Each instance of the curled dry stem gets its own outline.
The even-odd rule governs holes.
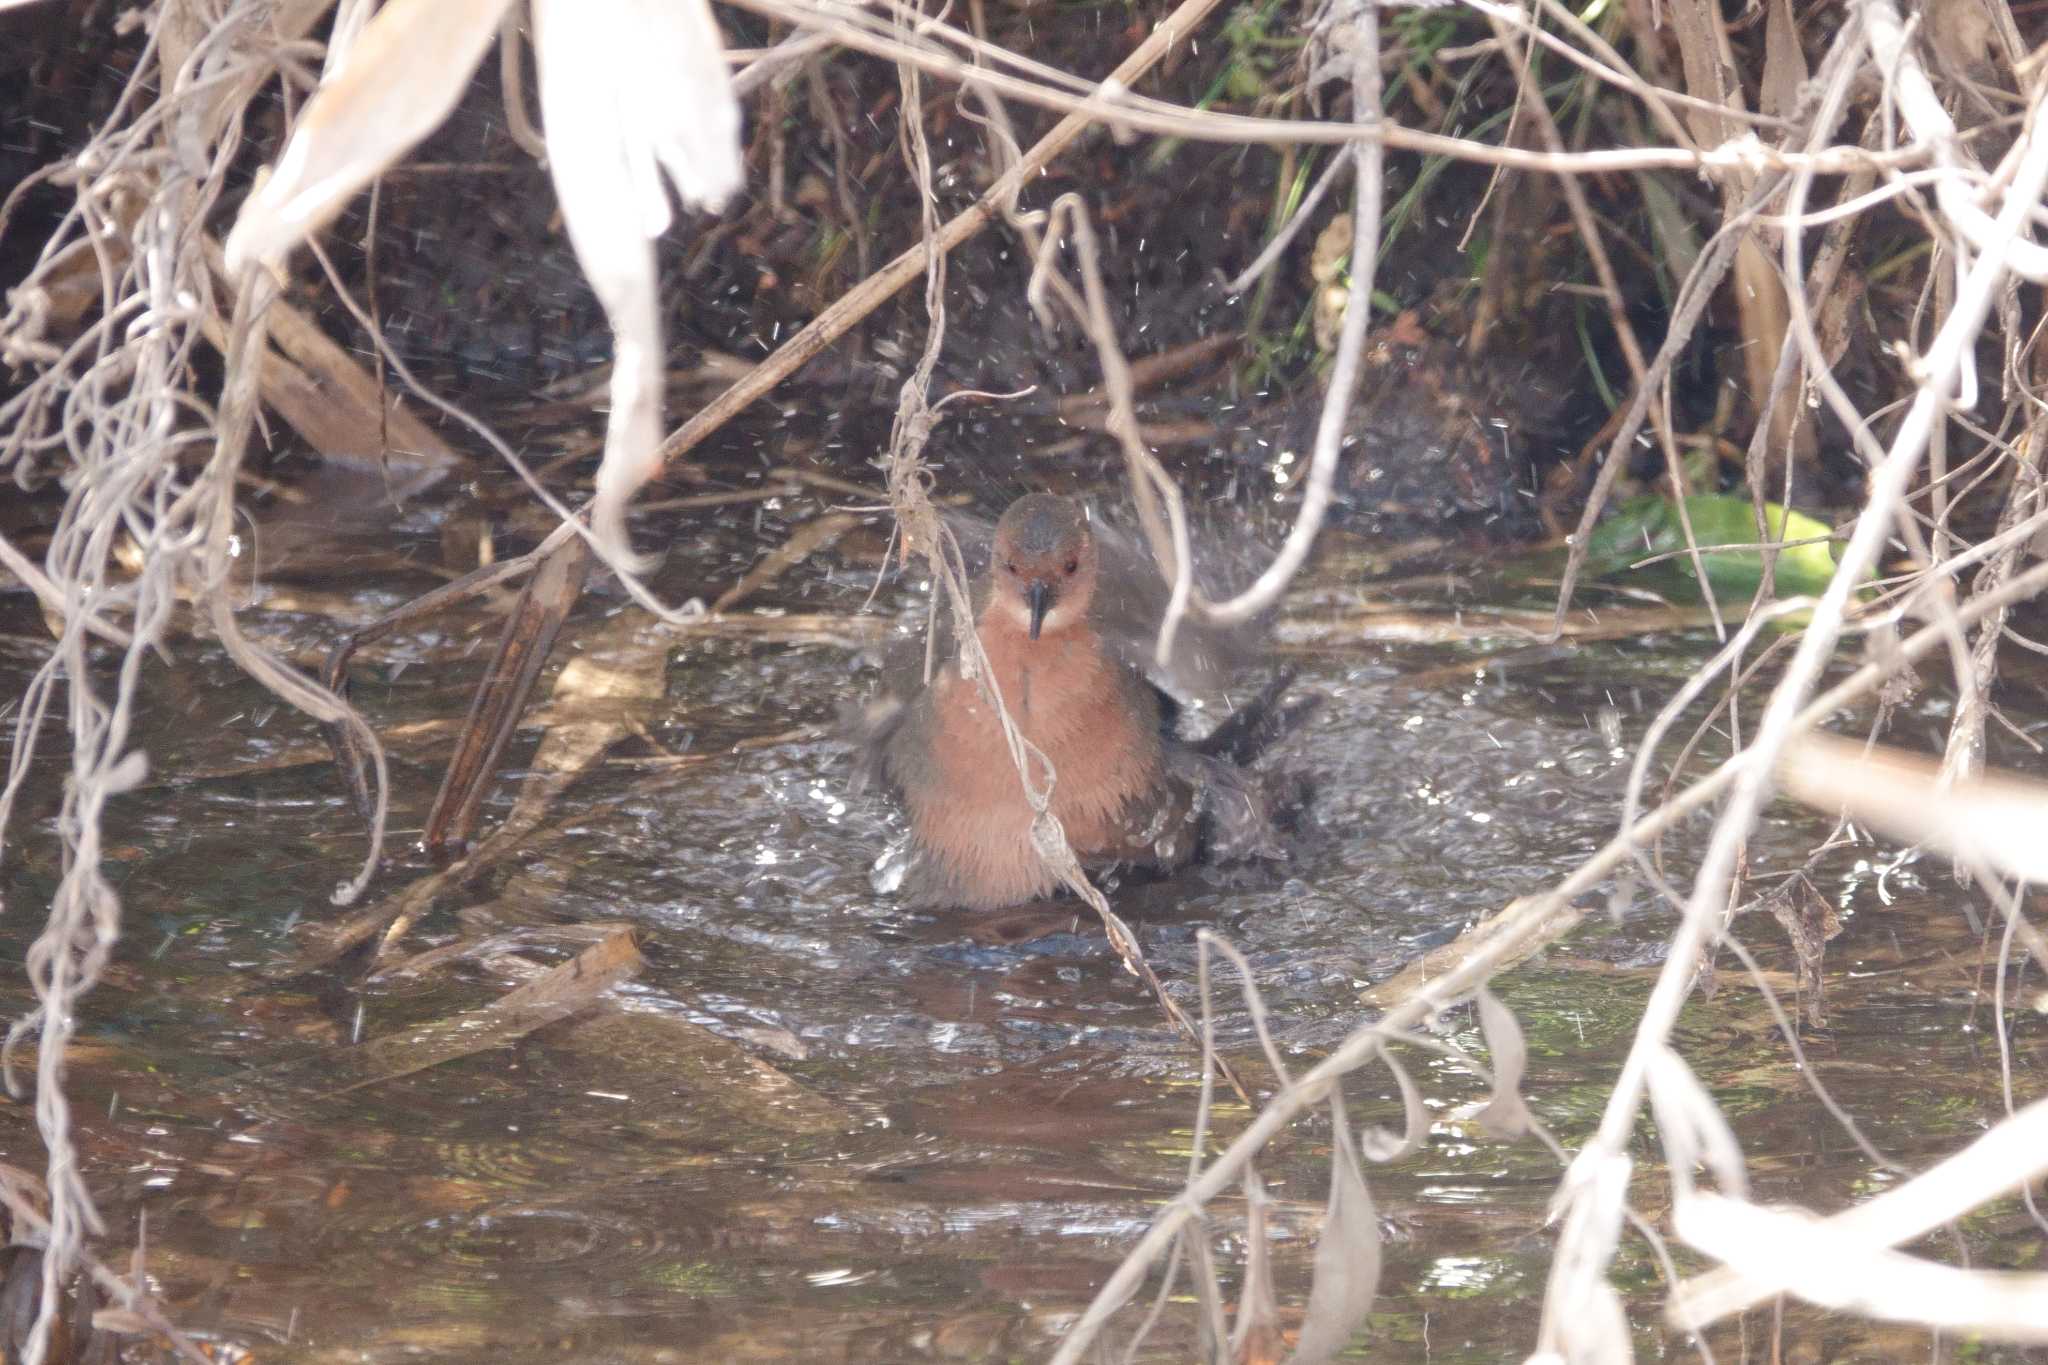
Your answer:
[[[1386,1043],[1405,1041],[1418,1025],[1468,995],[1529,948],[1524,936],[1504,931],[1489,936],[1467,956],[1389,1007],[1379,1019],[1352,1032],[1331,1054],[1270,1100],[1249,1126],[1162,1210],[1079,1319],[1054,1359],[1056,1365],[1082,1360],[1088,1344],[1143,1281],[1148,1269],[1200,1215],[1204,1206],[1233,1184],[1266,1144],[1323,1095],[1334,1081],[1368,1063]],[[1519,918],[1540,922],[1607,880],[1640,848],[1726,794],[1742,776],[1765,766],[1759,745],[1753,742],[1700,780],[1635,821],[1555,887],[1516,904],[1514,912]],[[1810,731],[1945,642],[1940,626],[1926,625],[1905,638],[1883,660],[1869,662],[1806,704],[1793,719],[1793,733]],[[2048,563],[2041,563],[1966,604],[1959,613],[1965,625],[2048,588]],[[1556,932],[1577,921],[1567,917]]]
[[[1663,1052],[1689,988],[1695,963],[1718,929],[1738,855],[1770,791],[1770,773],[1784,747],[1801,729],[1803,709],[1845,626],[1851,596],[1867,575],[1902,509],[1934,426],[1957,391],[1964,361],[2009,270],[2001,252],[1989,248],[1971,267],[1925,361],[1919,389],[1883,459],[1871,472],[1866,502],[1831,582],[1813,610],[1811,621],[1758,722],[1755,738],[1743,752],[1749,761],[1733,782],[1673,941],[1595,1135],[1574,1166],[1585,1177],[1624,1160],[1653,1059]],[[1569,1219],[1556,1266],[1608,1263],[1618,1235],[1618,1215],[1598,1201],[1596,1181],[1584,1177],[1566,1187],[1564,1206],[1586,1216]],[[2015,239],[2048,184],[2048,136],[2037,102],[2018,171],[1997,219],[1992,248]],[[1574,1310],[1562,1294],[1573,1286],[1554,1272],[1541,1342],[1555,1350],[1572,1338],[1567,1316]],[[1957,626],[1953,616],[1932,627],[1945,639]]]

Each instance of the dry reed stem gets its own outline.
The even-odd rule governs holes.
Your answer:
[[[974,66],[927,43],[915,43],[879,30],[880,20],[828,0],[734,0],[741,7],[798,26],[826,32],[844,46],[911,65],[946,79],[984,83],[995,93],[1130,132],[1216,143],[1343,145],[1369,134],[1368,125],[1255,117],[1188,108],[1129,92],[1127,79],[1115,76],[1085,97]],[[1703,151],[1680,148],[1621,149],[1557,154],[1530,151],[1427,132],[1390,123],[1383,131],[1387,149],[1555,174],[1591,174],[1660,169],[1693,171],[1716,178],[1806,167],[1818,174],[1842,174],[1860,166],[1906,168],[1924,161],[1927,149],[1917,147],[1894,153],[1873,153],[1858,147],[1832,147],[1813,154],[1790,153],[1744,133]],[[965,38],[943,24],[928,22],[920,28],[958,42]],[[1176,24],[1175,36],[1187,31]]]
[[[1576,1334],[1570,1290],[1579,1286],[1562,1267],[1603,1267],[1612,1259],[1619,1234],[1618,1221],[1594,1193],[1606,1183],[1606,1172],[1627,1169],[1626,1144],[1648,1084],[1651,1061],[1662,1053],[1689,989],[1696,962],[1717,934],[1739,853],[1769,793],[1770,772],[1784,746],[1801,728],[1801,710],[1844,627],[1851,594],[1867,575],[1905,503],[1906,494],[1937,420],[1963,383],[1966,359],[2011,265],[1994,249],[1973,263],[1921,369],[1919,389],[1888,449],[1871,474],[1866,503],[1837,568],[1759,722],[1755,738],[1744,752],[1750,762],[1734,780],[1682,917],[1595,1136],[1581,1153],[1561,1197],[1562,1209],[1592,1216],[1568,1219],[1546,1302],[1541,1348],[1567,1352],[1586,1343]],[[2048,128],[2042,127],[2038,99],[2023,153],[1992,234],[1979,243],[1995,246],[2015,239],[2048,182]],[[1875,17],[1873,44],[1889,5],[1875,0],[1864,7],[1865,17]],[[1946,639],[1956,626],[1948,614],[1929,629]],[[1852,430],[1860,430],[1863,419],[1851,410]]]
[[[746,376],[704,407],[664,442],[660,455],[665,462],[679,458],[797,370],[926,270],[927,250],[945,253],[976,235],[993,220],[1001,204],[1010,200],[1096,120],[1076,112],[1061,120],[968,208],[830,305]],[[1126,86],[1156,65],[1177,42],[1192,32],[1221,0],[1185,0],[1105,80],[1104,85]],[[961,67],[956,74],[971,75],[973,69]]]
[[[1872,458],[1871,494],[1837,575],[1747,746],[1709,775],[1648,813],[1553,891],[1523,902],[1523,913],[1546,914],[1596,884],[1685,814],[1729,798],[1600,1133],[1568,1185],[1567,1239],[1558,1259],[1578,1286],[1600,1278],[1625,1212],[1604,1195],[1700,950],[1717,936],[1739,849],[1767,794],[1771,756],[1788,740],[1937,648],[1948,648],[1964,696],[1983,697],[2005,608],[2043,586],[2041,566],[2012,572],[2043,517],[2016,480],[1997,535],[1949,554],[1947,469],[1939,470],[1930,541],[1904,495],[1960,403],[1976,399],[1973,345],[2001,299],[2013,324],[2012,279],[2048,280],[2048,249],[2019,234],[2048,174],[2038,107],[2013,152],[1990,172],[1975,164],[1915,50],[1918,37],[1888,0],[1859,0],[1849,26],[1868,54],[1839,46],[1814,86],[1822,101],[1799,121],[1751,116],[1652,86],[1552,0],[1543,5],[1576,47],[1493,5],[1485,11],[1637,100],[1675,145],[1641,150],[1523,152],[1384,124],[1304,123],[1200,113],[1129,93],[1128,84],[1213,9],[1214,0],[1189,0],[1102,84],[1043,69],[920,15],[911,28],[848,6],[744,0],[844,43],[1000,95],[1069,112],[977,202],[840,303],[669,439],[667,455],[689,448],[922,270],[935,281],[938,255],[974,233],[1087,124],[1223,141],[1357,143],[1566,175],[1664,167],[1754,183],[1683,289],[1665,345],[1642,370],[1594,495],[1597,509],[1652,402],[1668,402],[1668,373],[1749,232],[1780,229],[1795,342],[1772,374],[1768,403],[1816,388]],[[302,708],[350,718],[241,638],[222,594],[238,453],[254,419],[243,372],[231,374],[214,460],[201,480],[181,482],[174,455],[212,420],[175,388],[213,285],[175,230],[204,220],[238,137],[242,104],[277,67],[322,6],[301,1],[286,16],[284,44],[245,43],[256,8],[236,5],[209,31],[172,6],[160,34],[165,99],[143,109],[133,88],[71,177],[79,202],[58,236],[87,247],[102,276],[100,316],[69,343],[49,340],[50,300],[32,279],[4,329],[8,353],[40,367],[37,379],[0,409],[0,468],[77,474],[80,488],[42,567],[0,542],[0,555],[63,621],[58,650],[24,696],[0,819],[3,825],[63,674],[89,679],[88,639],[109,640],[127,649],[111,704],[77,683],[67,690],[75,757],[64,810],[65,878],[30,966],[43,1008],[16,1036],[42,1025],[37,1114],[51,1152],[52,1266],[74,1261],[92,1212],[69,1155],[60,1052],[67,1021],[119,930],[119,904],[96,870],[100,810],[142,772],[125,740],[141,654],[157,644],[178,591],[210,593],[217,631],[243,665]],[[1839,259],[1807,271],[1794,226],[1847,225],[1880,203],[1930,190],[1952,282],[1930,292],[1945,312],[1927,356],[1906,358],[1917,391],[1887,449],[1830,377],[1825,325],[1810,308]],[[1164,1215],[1061,1351],[1071,1360],[1161,1248],[1191,1249],[1178,1235],[1210,1195],[1241,1178],[1257,1148],[1352,1065],[1371,1059],[1400,1026],[1478,988],[1507,958],[1477,951],[1284,1092]],[[1918,577],[1869,626],[1876,642],[1911,614],[1929,622],[1809,704],[1863,572],[1893,530],[1921,557]],[[1911,136],[1865,148],[1829,143],[1852,78],[1875,74]],[[106,574],[111,529],[126,511],[156,531],[143,578],[123,583]],[[1743,653],[1770,609],[1758,604],[1728,647],[1667,714],[1672,719],[1716,678],[1752,676]],[[1811,213],[1804,206],[1813,175],[1847,172],[1885,181]],[[1120,429],[1139,495],[1174,506],[1129,428]],[[1687,136],[1682,112],[1752,129],[1703,149]],[[1981,742],[1981,720],[1956,727],[1950,760],[1967,768]],[[914,515],[923,490],[911,459],[891,491]],[[1954,576],[1988,563],[1968,601],[1954,602]],[[932,415],[906,394],[905,422],[928,435]],[[262,325],[253,313],[234,330],[243,356]],[[2019,930],[2016,905],[1997,888],[2010,939]],[[776,52],[782,61],[816,41],[806,33]],[[1110,381],[1114,430],[1129,406]],[[1545,1339],[1559,1345],[1555,1304]],[[1983,624],[1974,650],[1962,632]],[[942,582],[958,560],[942,553]]]
[[[303,4],[286,13],[247,3],[228,7],[213,26],[193,31],[169,20],[152,30],[131,82],[105,128],[63,170],[75,200],[42,259],[53,268],[66,244],[86,242],[100,276],[100,312],[68,345],[46,345],[36,331],[50,316],[34,307],[42,276],[25,281],[6,324],[7,350],[35,362],[35,375],[0,410],[0,468],[25,481],[55,470],[74,481],[41,573],[59,602],[60,638],[23,696],[0,815],[4,832],[61,682],[73,753],[57,824],[64,871],[27,964],[38,1008],[9,1031],[9,1048],[37,1034],[36,1118],[46,1151],[50,1203],[41,1302],[23,1355],[39,1361],[47,1350],[64,1283],[99,1224],[71,1138],[63,1059],[84,996],[105,968],[121,927],[121,901],[100,870],[102,818],[108,803],[143,780],[147,757],[129,746],[144,659],[161,648],[181,594],[191,592],[214,602],[217,627],[224,615],[239,450],[225,423],[212,461],[197,479],[185,476],[179,452],[210,437],[211,413],[184,392],[202,320],[217,309],[194,223],[202,222],[220,193],[240,139],[242,108],[313,16]],[[221,641],[269,685],[308,691],[238,637],[229,620]],[[110,690],[88,644],[94,638],[125,639]],[[143,568],[131,579],[112,562],[119,533],[139,541]],[[138,91],[154,72],[164,92],[155,104],[140,109]],[[261,333],[250,316],[239,334]]]
[[[1143,1280],[1151,1264],[1173,1244],[1182,1226],[1227,1187],[1291,1121],[1320,1100],[1341,1077],[1369,1063],[1383,1043],[1404,1039],[1409,1031],[1471,994],[1507,963],[1525,958],[1547,937],[1562,933],[1576,919],[1559,913],[1612,876],[1640,848],[1726,794],[1745,773],[1762,766],[1754,745],[1729,757],[1711,773],[1629,825],[1555,887],[1519,901],[1504,914],[1499,928],[1462,960],[1406,994],[1375,1021],[1356,1030],[1293,1086],[1270,1099],[1255,1121],[1160,1213],[1105,1284],[1054,1357],[1054,1365],[1081,1360],[1091,1340]],[[1928,624],[1899,642],[1882,662],[1868,663],[1808,703],[1795,719],[1794,734],[1815,729],[1837,712],[1885,684],[1899,670],[1944,644],[1943,627]],[[2048,588],[2048,563],[2042,563],[1967,604],[1959,614],[1966,624]]]
[[[937,219],[929,151],[924,133],[921,84],[914,66],[901,66],[903,150],[920,193],[928,332],[918,364],[903,384],[885,467],[891,504],[905,551],[923,554],[933,573],[932,611],[950,611],[960,673],[979,687],[996,716],[1028,803],[1035,814],[1029,833],[1035,850],[1050,871],[1097,913],[1110,945],[1128,971],[1145,983],[1171,1024],[1192,1042],[1198,1035],[1186,1012],[1170,995],[1145,957],[1136,936],[1087,877],[1049,805],[1058,775],[1048,758],[1020,732],[1010,714],[978,636],[959,547],[932,507],[929,475],[922,456],[938,418],[927,396],[945,332],[944,284],[946,251]],[[1110,362],[1109,382],[1119,414],[1130,414],[1128,370],[1118,353]],[[1251,1097],[1228,1063],[1212,1057],[1214,1068],[1249,1105]],[[926,680],[929,685],[935,662],[930,652],[936,631],[927,634]]]

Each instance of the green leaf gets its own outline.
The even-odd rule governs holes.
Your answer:
[[[1596,576],[1614,577],[1650,558],[1660,561],[1635,572],[1653,572],[1698,586],[1677,504],[1666,497],[1644,497],[1622,505],[1592,533],[1588,547],[1589,565]],[[1752,505],[1747,499],[1715,494],[1688,496],[1684,505],[1708,580],[1717,600],[1753,595],[1762,577],[1763,561]],[[1837,566],[1828,539],[1832,528],[1810,517],[1767,502],[1765,516],[1772,542],[1801,542],[1778,551],[1774,580],[1779,596],[1817,595],[1825,589]]]

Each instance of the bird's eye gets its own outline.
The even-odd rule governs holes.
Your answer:
[[[1014,576],[1018,575],[1020,572],[1015,562],[1005,562],[1003,567],[1006,572]]]
[[[1067,575],[1072,575],[1077,572],[1078,567],[1078,563],[1077,559],[1068,559],[1065,563],[1064,570]]]

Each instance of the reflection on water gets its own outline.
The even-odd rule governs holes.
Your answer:
[[[72,1072],[84,1160],[117,1237],[148,1215],[148,1263],[184,1320],[278,1359],[979,1360],[1041,1355],[1185,1176],[1200,1068],[1070,902],[976,917],[907,911],[870,887],[871,865],[899,828],[885,807],[846,795],[846,751],[826,735],[858,661],[849,643],[726,635],[676,642],[655,742],[698,763],[660,767],[638,741],[579,785],[523,854],[442,900],[417,935],[419,947],[481,935],[559,961],[534,926],[625,921],[639,926],[649,965],[611,1006],[495,1051],[344,1095],[322,1089],[321,1054],[489,1000],[506,987],[489,956],[358,989],[338,970],[281,985],[264,978],[360,850],[360,835],[311,731],[200,643],[154,677],[144,734],[155,782],[116,811],[109,864],[130,917],[119,968],[89,1004]],[[1290,659],[1324,704],[1295,752],[1319,782],[1309,827],[1287,865],[1211,870],[1114,889],[1157,968],[1192,1008],[1197,929],[1218,930],[1246,952],[1288,1058],[1311,1060],[1359,1022],[1358,992],[1477,915],[1555,879],[1611,835],[1632,739],[1707,643],[1668,637],[1531,653],[1339,644]],[[1995,1068],[1967,939],[1933,872],[1881,847],[1846,848],[1822,870],[1850,928],[1829,950],[1831,1030],[1808,1041],[1818,1069],[1890,1158],[1917,1166],[1953,1148],[1991,1118]],[[1372,1174],[1388,1250],[1372,1337],[1404,1358],[1489,1362],[1525,1352],[1552,1245],[1543,1217],[1558,1171],[1537,1148],[1486,1139],[1466,1117],[1483,1089],[1440,1058],[1417,1066],[1436,1123],[1422,1153]],[[1531,1038],[1529,1098],[1569,1143],[1594,1122],[1654,967],[1665,920],[1640,900],[1499,985]],[[1682,1047],[1738,1125],[1763,1194],[1830,1208],[1876,1184],[1871,1167],[1809,1097],[1749,987],[1731,977],[1688,1010]],[[355,696],[394,738],[401,829],[423,809],[490,636],[489,622],[454,618],[369,652]],[[1305,1122],[1262,1162],[1283,1303],[1299,1306],[1326,1190],[1327,1132]],[[8,948],[18,959],[52,881],[48,786],[32,792],[5,870]],[[813,565],[774,607],[849,611],[866,589],[862,564]],[[1653,1258],[1632,1244],[1619,1265],[1643,1351],[1664,1353]],[[0,695],[13,695],[34,658],[35,617],[13,597],[1,604]],[[275,642],[311,654],[339,628],[278,598],[251,618]],[[1818,828],[1782,813],[1750,847],[1754,867],[1794,866]],[[1399,1124],[1392,1078],[1368,1071],[1349,1090],[1359,1120]],[[395,567],[347,579],[358,612],[419,590]],[[752,534],[667,567],[677,585],[720,579]],[[1243,1002],[1221,990],[1219,1036],[1249,1068],[1257,1054]],[[1301,594],[1304,611],[1370,588],[1329,566]],[[6,1161],[41,1163],[25,1106],[0,1127]],[[1153,1357],[1188,1359],[1193,1316],[1169,1313]],[[1995,1260],[2021,1231],[1987,1216],[1964,1235]],[[1689,867],[1704,826],[1672,836],[1670,866]],[[1742,924],[1763,956],[1786,955],[1774,928]],[[736,753],[734,743],[805,727],[807,737]],[[1246,1117],[1228,1105],[1215,1118],[1226,1138]]]

